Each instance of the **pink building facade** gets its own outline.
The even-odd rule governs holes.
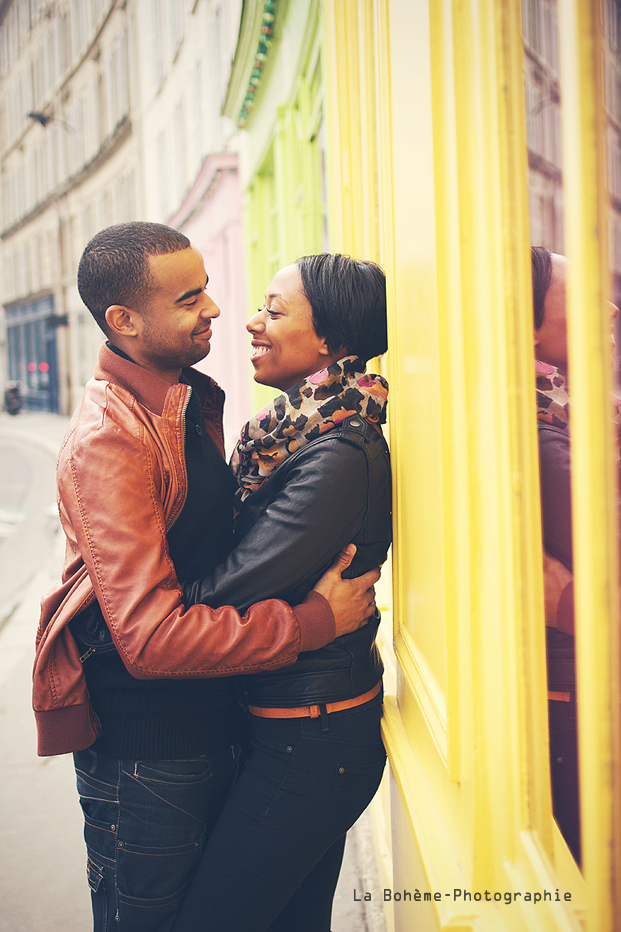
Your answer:
[[[250,338],[244,326],[249,315],[246,296],[241,192],[237,169],[237,155],[233,151],[209,155],[205,160],[200,172],[178,211],[168,220],[169,224],[182,230],[202,253],[209,278],[208,292],[221,310],[221,316],[214,322],[212,348],[209,357],[197,366],[215,379],[226,392],[225,431],[227,455],[231,452],[241,426],[252,413],[251,393],[252,369],[250,362]]]

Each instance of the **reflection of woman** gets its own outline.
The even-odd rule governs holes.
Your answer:
[[[568,361],[565,287],[567,260],[543,247],[533,247],[531,251],[537,383],[538,426],[543,538],[545,550],[554,560],[545,559],[546,587],[546,627],[550,741],[550,758],[553,812],[560,829],[577,862],[581,858],[576,692],[575,649],[573,631],[573,584],[567,582],[573,570],[572,549],[570,441],[570,397],[568,391]],[[611,319],[617,317],[618,309],[610,303]],[[548,611],[548,595],[555,610]]]
[[[565,259],[541,247],[533,247],[532,254],[536,355],[539,452],[540,462],[542,520],[545,550],[572,573],[569,422],[569,400],[567,392],[567,377],[565,315]],[[554,816],[576,860],[580,863],[580,844],[575,657],[573,634],[559,629],[548,617],[546,623],[549,710],[551,784]]]
[[[379,424],[384,421],[387,387],[382,377],[366,375],[364,361],[386,351],[385,278],[378,266],[337,255],[308,256],[275,274],[260,312],[246,325],[252,336],[255,379],[283,392],[244,427],[232,461],[239,481],[238,544],[228,560],[210,577],[186,587],[186,601],[242,606],[271,595],[294,600],[307,593],[338,552],[351,540],[358,547],[350,572],[353,577],[384,561],[391,537],[389,455]],[[249,677],[243,687],[252,722],[252,752],[209,841],[176,922],[174,931],[193,930],[329,932],[332,903],[347,831],[373,798],[386,761],[380,735],[382,667],[374,640],[380,618],[374,616],[369,624],[321,649],[301,654],[293,667]]]

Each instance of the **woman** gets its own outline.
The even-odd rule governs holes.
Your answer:
[[[546,592],[546,630],[551,784],[554,817],[577,863],[581,864],[580,810],[577,720],[577,700],[573,611],[573,567],[570,442],[571,404],[568,385],[568,360],[566,302],[567,259],[538,246],[531,248],[535,347],[537,383],[537,407],[542,519]],[[619,309],[609,302],[611,321],[611,349],[614,349],[614,322]],[[619,399],[613,398],[617,431],[619,418]]]
[[[335,254],[304,257],[275,275],[259,312],[249,322],[255,380],[283,392],[244,427],[231,463],[239,481],[237,547],[212,576],[185,587],[187,603],[244,605],[272,595],[290,600],[307,593],[333,558],[351,540],[358,547],[350,572],[353,577],[384,561],[391,537],[389,455],[379,424],[384,421],[388,386],[380,376],[366,376],[364,361],[386,351],[385,278],[378,266]],[[370,802],[379,784],[386,759],[380,735],[382,666],[374,641],[380,617],[376,614],[369,624],[317,651],[302,653],[293,667],[246,678],[243,699],[251,714],[252,752],[209,841],[174,927],[175,932],[193,930],[329,932],[331,907],[347,831]]]

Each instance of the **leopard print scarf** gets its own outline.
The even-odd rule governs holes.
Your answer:
[[[569,431],[570,400],[568,392],[568,378],[560,369],[542,361],[535,359],[536,381],[537,413],[538,420]],[[617,451],[617,462],[621,462],[621,399],[617,392],[613,392],[612,397],[615,431],[615,439]]]
[[[567,389],[567,376],[556,367],[539,360],[535,360],[536,379],[537,419],[567,431],[569,427],[569,397]]]
[[[356,414],[377,425],[385,422],[388,384],[381,376],[366,374],[363,360],[355,356],[348,356],[302,381],[277,397],[257,414],[243,427],[231,459],[231,466],[240,486],[237,495],[239,504],[260,487],[285,460],[308,442],[332,429],[349,416]]]

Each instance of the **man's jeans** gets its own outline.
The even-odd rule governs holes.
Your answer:
[[[240,751],[236,745],[201,759],[174,761],[139,761],[110,759],[88,749],[74,754],[78,790],[85,819],[85,837],[88,855],[87,870],[91,890],[95,932],[168,932],[200,857],[204,843],[209,836],[237,774]]]

